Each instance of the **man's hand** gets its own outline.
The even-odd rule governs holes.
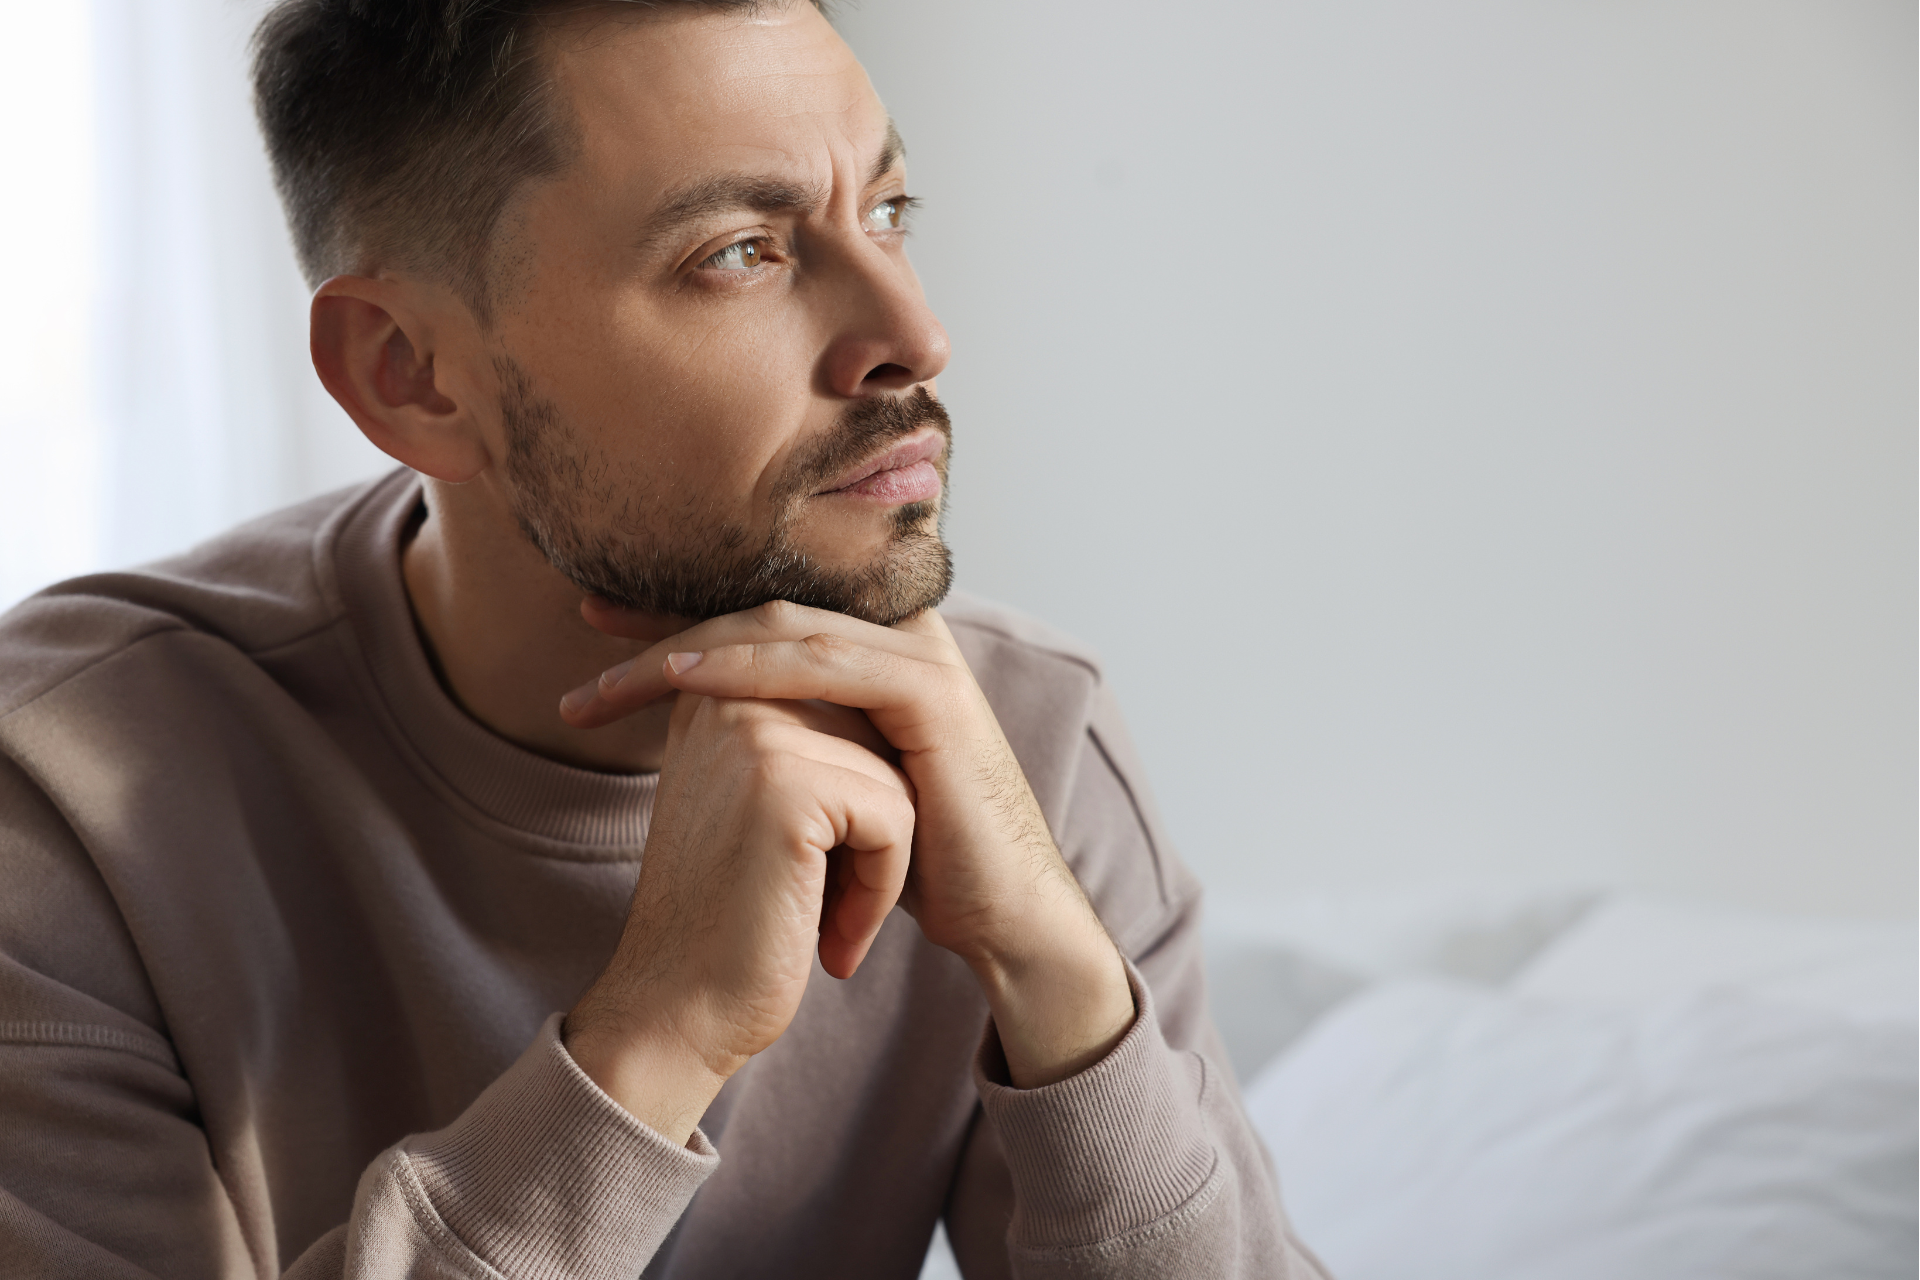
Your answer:
[[[676,1141],[684,1142],[727,1077],[784,1033],[804,992],[816,946],[826,970],[840,978],[853,974],[903,887],[915,819],[911,789],[901,772],[869,748],[886,750],[862,715],[841,708],[773,701],[682,696],[675,707],[646,852],[625,930],[611,962],[567,1017],[564,1040],[581,1068],[624,1107]]]
[[[1030,1088],[1060,1080],[1097,1061],[1124,1035],[1136,1014],[1120,957],[1060,854],[1018,763],[943,621],[931,611],[889,629],[838,614],[778,603],[700,624],[656,645],[565,700],[562,713],[576,728],[602,725],[677,692],[727,707],[737,700],[817,701],[862,710],[897,757],[913,793],[912,859],[900,901],[931,941],[962,956],[984,988],[1015,1085]],[[616,635],[628,625],[619,610],[591,601],[584,611],[594,626]],[[723,841],[683,855],[709,875],[729,846]],[[704,914],[705,904],[690,899],[685,910]],[[665,775],[656,815],[669,799]],[[698,821],[678,818],[692,834]]]

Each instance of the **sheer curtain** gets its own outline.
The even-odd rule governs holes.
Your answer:
[[[18,288],[4,320],[0,373],[10,391],[0,412],[0,606],[62,576],[169,555],[252,515],[378,472],[390,463],[366,442],[318,384],[306,355],[306,289],[297,272],[247,95],[247,43],[265,0],[95,0],[89,4],[30,7],[35,59],[15,62],[21,75],[0,87],[6,163],[37,199],[12,202],[0,226],[14,251]]]
[[[25,5],[10,24],[16,48],[36,50],[34,58],[16,57],[0,81],[0,162],[10,176],[11,198],[0,202],[0,237],[7,254],[6,288],[0,302],[0,608],[43,580],[83,570],[98,561],[103,494],[99,485],[100,439],[88,377],[88,324],[96,281],[95,236],[96,183],[90,144],[94,128],[88,43],[91,26],[84,5]]]

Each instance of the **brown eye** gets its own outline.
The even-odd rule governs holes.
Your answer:
[[[728,246],[712,255],[702,263],[703,267],[726,271],[748,270],[761,264],[762,256],[758,240],[744,240]]]
[[[904,225],[907,203],[903,198],[880,202],[866,215],[866,225],[868,230],[873,231],[899,229]]]

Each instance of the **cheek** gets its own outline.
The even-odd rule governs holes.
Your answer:
[[[551,348],[552,393],[570,421],[600,457],[662,498],[672,494],[699,495],[701,506],[753,524],[750,507],[767,496],[774,469],[810,418],[813,360],[800,339],[808,327],[770,308],[750,307],[733,298],[720,305],[684,305],[667,310],[642,306],[609,309],[600,324],[573,328],[564,350]]]

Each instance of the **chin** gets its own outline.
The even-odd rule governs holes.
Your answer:
[[[796,531],[790,544],[815,561],[820,567],[835,572],[861,572],[899,552],[902,547],[940,534],[941,509],[937,498],[868,512],[849,519],[847,513],[836,512],[802,532]]]

